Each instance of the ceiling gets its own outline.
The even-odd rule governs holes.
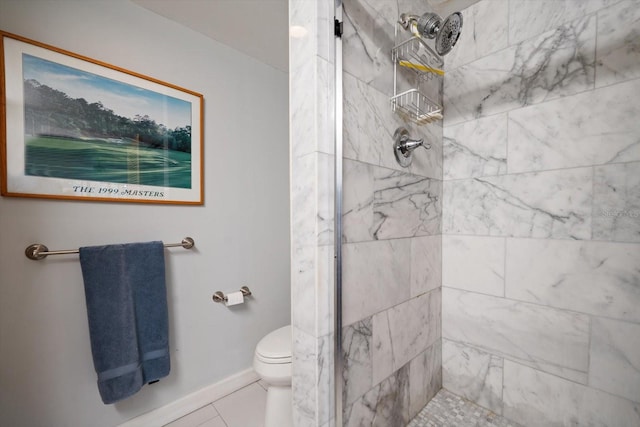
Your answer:
[[[288,72],[288,0],[131,0],[136,4],[183,25],[259,60],[284,72]],[[456,10],[462,10],[479,0],[425,0],[425,11],[430,7],[444,17]],[[411,11],[416,14],[423,11]]]
[[[288,72],[288,0],[131,0],[136,4],[183,25],[257,59],[282,71]]]

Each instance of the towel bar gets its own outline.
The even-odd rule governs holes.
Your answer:
[[[26,257],[32,260],[40,260],[45,258],[49,255],[53,255],[72,254],[79,253],[79,249],[69,250],[62,250],[50,251],[46,246],[42,244],[37,243],[29,246],[25,249],[25,253]],[[190,237],[186,237],[179,243],[164,244],[164,247],[176,247],[181,246],[186,249],[190,249],[194,247],[194,239]]]

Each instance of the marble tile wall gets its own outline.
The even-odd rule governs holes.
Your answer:
[[[442,234],[442,354],[444,387],[525,426],[589,425],[594,426],[640,425],[640,263],[640,96],[640,2],[633,0],[482,0],[462,12],[465,19],[461,43],[445,61],[444,96]]]
[[[420,13],[426,12],[424,2],[419,0],[347,0],[343,2],[344,20],[343,52],[344,64],[343,82],[344,128],[343,300],[344,416],[344,426],[405,426],[442,387],[441,304],[442,249],[441,242],[442,195],[442,125],[438,123],[420,127],[409,124],[391,110],[389,99],[393,94],[393,66],[390,59],[391,50],[395,43],[395,23],[401,12]],[[429,150],[418,150],[410,167],[405,169],[396,162],[392,148],[394,131],[400,126],[408,127],[412,137],[425,139],[433,147]],[[428,85],[429,93],[440,96],[442,81],[434,78]]]
[[[334,177],[333,102],[335,91],[333,56],[333,32],[334,0],[289,0],[289,24],[305,30],[291,33],[289,46],[290,68],[290,134],[291,186],[291,284],[293,341],[292,378],[294,424],[298,427],[319,427],[331,424],[333,413],[333,350],[334,228]]]

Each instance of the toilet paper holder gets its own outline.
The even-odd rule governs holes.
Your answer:
[[[221,291],[217,291],[213,294],[212,298],[214,302],[218,303],[222,303],[227,301],[228,300],[226,295]],[[241,293],[242,291],[243,297],[251,296],[253,294],[247,286],[243,286],[239,289]]]

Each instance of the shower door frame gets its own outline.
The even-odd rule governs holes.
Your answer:
[[[343,190],[343,115],[342,58],[342,24],[343,20],[342,5],[342,0],[335,0],[334,7],[334,38],[335,42],[334,51],[334,81],[335,85],[334,96],[334,128],[335,132],[334,179],[334,291],[334,397],[334,413],[335,427],[343,427],[343,378],[342,374],[344,366],[342,344],[342,236],[343,224],[342,220],[343,206],[342,202]]]

